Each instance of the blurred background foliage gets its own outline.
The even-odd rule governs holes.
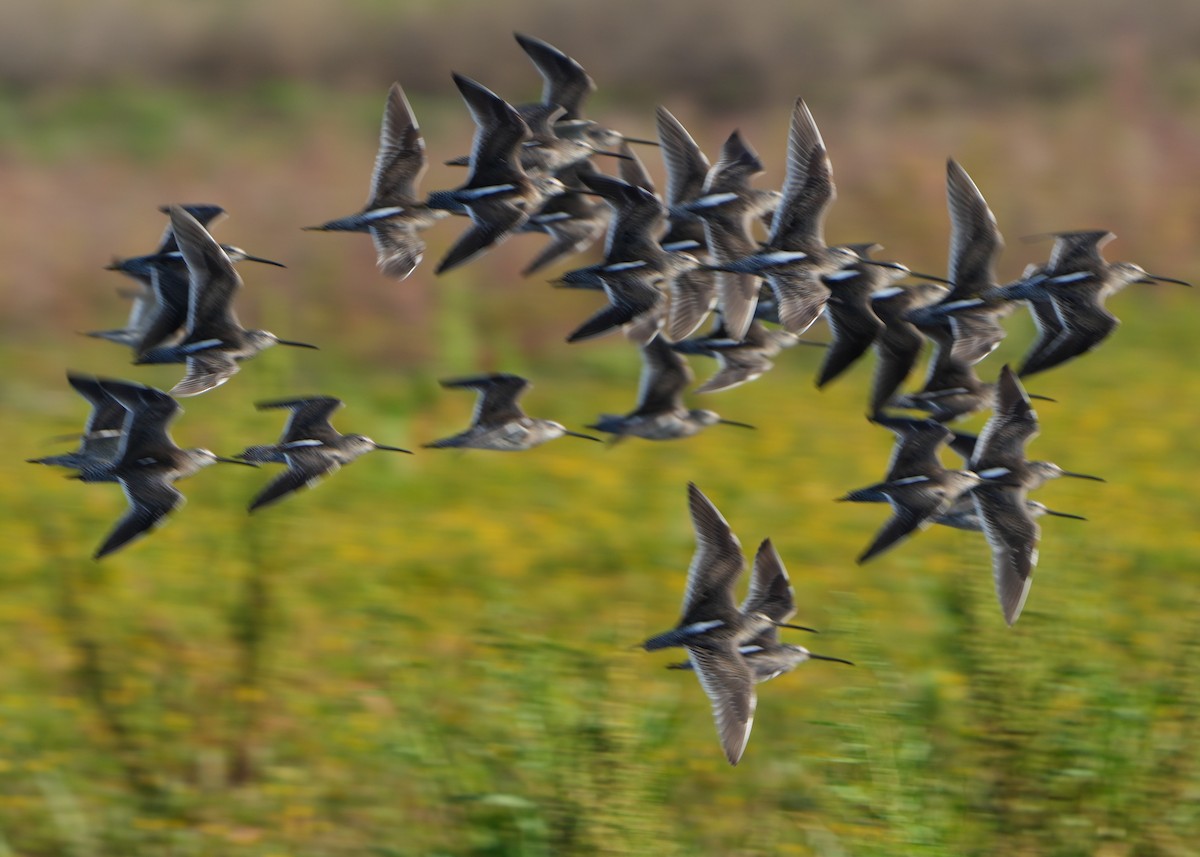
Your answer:
[[[176,439],[229,454],[276,436],[279,416],[254,412],[255,400],[320,391],[346,399],[337,426],[412,447],[466,424],[470,397],[437,388],[437,377],[494,369],[530,375],[529,410],[575,427],[633,406],[639,358],[615,339],[567,347],[561,339],[597,302],[515,274],[545,240],[524,235],[439,281],[430,273],[459,224],[432,229],[426,263],[403,284],[379,278],[367,238],[303,234],[297,228],[355,209],[364,199],[386,85],[398,79],[411,97],[432,157],[426,191],[462,180],[439,161],[467,151],[472,130],[448,72],[471,74],[514,102],[535,100],[541,84],[510,34],[528,31],[574,55],[599,83],[589,113],[635,135],[652,134],[654,104],[668,105],[711,155],[740,126],[769,165],[760,187],[778,185],[791,99],[806,98],[826,137],[840,191],[827,228],[832,241],[878,240],[914,270],[945,271],[944,158],[954,155],[976,179],[1009,242],[998,273],[1009,280],[1048,249],[1020,238],[1050,230],[1104,226],[1120,234],[1108,253],[1164,274],[1200,281],[1200,6],[1184,2],[793,3],[644,2],[173,2],[7,2],[0,39],[0,401],[10,453],[0,463],[0,855],[556,855],[596,853],[754,855],[1188,855],[1200,839],[1198,614],[1196,294],[1169,286],[1132,287],[1111,303],[1125,324],[1098,353],[1033,380],[1044,430],[1030,453],[1109,478],[1109,485],[1051,484],[1040,498],[1089,522],[1047,521],[1037,582],[1020,624],[1006,629],[994,602],[987,549],[979,535],[931,530],[864,568],[852,563],[885,512],[834,505],[831,499],[882,474],[891,439],[862,419],[871,367],[863,364],[822,394],[810,384],[821,354],[796,348],[760,381],[703,403],[759,431],[715,428],[684,443],[601,446],[566,440],[520,456],[456,453],[373,457],[252,520],[241,510],[268,473],[212,468],[182,486],[190,501],[163,531],[98,565],[87,558],[124,506],[115,486],[78,486],[21,461],[54,448],[46,438],[77,429],[85,408],[62,379],[67,367],[170,386],[175,367],[130,368],[123,350],[75,335],[125,319],[108,258],[148,251],[163,225],[160,203],[214,201],[231,211],[217,237],[288,263],[287,270],[249,268],[238,307],[246,321],[322,345],[320,353],[266,352],[218,392],[186,401]],[[748,551],[771,535],[793,575],[802,622],[823,629],[812,648],[857,661],[855,669],[817,663],[762,687],[755,731],[741,766],[724,764],[698,683],[627,647],[674,622],[692,545],[683,485],[694,479],[727,515]],[[1033,335],[1027,320],[1014,316],[1009,340],[980,369],[1017,359]],[[661,181],[657,153],[641,153]]]

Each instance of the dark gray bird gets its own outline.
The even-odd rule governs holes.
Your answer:
[[[676,646],[684,646],[703,689],[710,700],[721,744],[731,765],[736,765],[742,756],[751,730],[756,702],[753,672],[737,648],[778,623],[764,612],[742,613],[734,602],[733,588],[742,573],[745,562],[739,541],[727,522],[707,497],[693,483],[688,484],[689,509],[696,540],[696,550],[690,565],[680,620],[674,629],[647,639],[641,646],[649,651]]]
[[[695,242],[697,249],[703,249],[706,241],[704,223],[689,207],[704,194],[704,187],[711,163],[685,128],[666,108],[659,106],[656,110],[657,132],[667,176],[665,198],[668,214],[668,230],[662,239],[664,243]]]
[[[595,152],[617,146],[626,141],[648,145],[658,145],[653,141],[630,137],[583,117],[583,102],[596,88],[595,83],[579,63],[554,46],[529,35],[514,33],[516,40],[532,61],[543,79],[543,87],[540,105],[523,105],[517,109],[524,113],[538,106],[562,108],[562,113],[551,126],[557,137],[582,142]]]
[[[1005,364],[998,379],[995,410],[976,442],[971,464],[986,481],[978,486],[973,493],[975,508],[992,551],[996,592],[1006,621],[1010,626],[1017,620],[1028,596],[1032,574],[1037,562],[1040,531],[1026,494],[1054,476],[1070,476],[1103,482],[1099,477],[1065,471],[1050,462],[1031,462],[1026,459],[1025,446],[1038,432],[1038,420],[1030,400],[1014,372]]]
[[[563,285],[583,285],[590,280],[603,281],[615,273],[636,271],[639,281],[657,283],[658,291],[669,294],[670,301],[650,300],[641,312],[653,311],[653,318],[644,325],[646,334],[654,334],[667,323],[667,306],[671,308],[669,336],[685,335],[696,328],[713,304],[713,290],[711,275],[697,271],[701,261],[689,253],[666,248],[660,242],[665,223],[666,209],[646,177],[639,182],[623,180],[597,174],[581,175],[582,182],[611,206],[613,213],[606,236],[604,264],[570,272],[563,279]],[[634,179],[633,171],[629,171],[626,178]]]
[[[105,269],[121,272],[138,283],[137,291],[120,293],[132,299],[131,313],[124,328],[86,332],[88,336],[104,339],[131,347],[136,356],[154,347],[176,342],[187,319],[189,285],[187,268],[175,237],[173,228],[168,221],[157,247],[151,254],[114,260]],[[206,227],[223,219],[226,213],[222,207],[210,204],[192,204],[180,206]],[[249,261],[281,267],[279,262],[250,254],[235,245],[221,244],[222,248],[234,263]],[[165,206],[159,209],[167,213]]]
[[[83,430],[78,448],[72,452],[28,460],[33,463],[71,468],[94,476],[83,481],[114,481],[111,466],[118,452],[128,412],[123,404],[112,395],[96,377],[68,371],[67,378],[71,386],[90,403],[91,409]]]
[[[551,176],[528,174],[521,164],[521,151],[532,135],[529,126],[513,107],[481,84],[456,73],[454,80],[472,115],[476,128],[470,160],[470,171],[467,181],[459,188],[430,195],[430,204],[449,207],[466,206],[473,225],[454,243],[434,272],[440,274],[466,262],[508,237],[522,226],[551,197],[566,190],[562,182]]]
[[[743,340],[736,340],[726,335],[723,320],[706,336],[675,343],[672,347],[681,353],[700,354],[716,358],[719,365],[718,371],[696,389],[696,393],[711,393],[730,389],[758,378],[773,367],[772,359],[782,350],[797,345],[823,345],[822,343],[806,342],[797,335],[781,329],[770,329],[756,319],[750,323]]]
[[[873,296],[907,274],[903,266],[891,267],[873,263],[868,255],[880,246],[876,244],[842,245],[855,254],[858,260],[845,264],[836,271],[820,275],[821,282],[830,293],[825,313],[832,335],[832,342],[818,371],[816,386],[821,388],[841,375],[869,349],[886,326],[875,313]]]
[[[250,512],[274,503],[302,488],[313,485],[322,478],[366,453],[377,449],[411,454],[409,450],[377,443],[368,437],[356,434],[342,434],[331,426],[330,416],[344,404],[340,399],[328,396],[317,396],[260,402],[256,406],[259,410],[276,409],[289,409],[291,413],[279,442],[273,446],[263,445],[250,447],[236,457],[249,462],[281,462],[287,464],[288,470],[266,486],[249,504]]]
[[[552,239],[521,272],[522,276],[528,276],[554,264],[566,257],[584,251],[604,234],[609,222],[609,207],[603,203],[592,199],[584,193],[570,192],[551,197],[521,228],[521,232],[542,232]],[[583,187],[576,172],[564,171],[558,176],[570,190],[579,190]]]
[[[995,218],[978,188],[963,168],[954,159],[947,159],[947,202],[951,225],[948,278],[953,288],[940,303],[911,312],[910,317],[941,349],[948,349],[954,362],[970,366],[978,362],[998,346],[1006,333],[999,320],[1012,312],[1011,302],[992,296],[996,286],[994,268],[1003,243]]]
[[[739,339],[743,337],[753,317],[760,290],[756,269],[738,264],[758,251],[758,246],[750,231],[752,221],[775,208],[779,201],[779,193],[754,189],[750,184],[751,179],[764,171],[763,163],[737,130],[726,140],[717,163],[709,170],[701,196],[688,204],[687,210],[704,221],[705,243],[713,260],[711,268],[720,272],[717,278],[717,301],[729,336]]]
[[[377,250],[377,266],[384,275],[400,280],[407,278],[422,260],[425,244],[419,233],[447,215],[448,211],[432,208],[418,198],[417,187],[427,168],[425,144],[412,110],[399,83],[393,83],[389,91],[380,132],[380,143],[375,162],[367,204],[359,213],[304,229],[312,231],[335,231],[366,232],[370,234]]]
[[[119,481],[130,507],[94,554],[94,558],[99,559],[114,552],[162,523],[167,515],[185,502],[185,497],[173,486],[174,482],[216,462],[243,464],[247,462],[219,457],[205,448],[181,449],[169,436],[168,426],[183,409],[165,392],[141,384],[107,379],[95,379],[109,395],[126,409],[127,414],[116,455],[104,473],[84,470],[77,477],[84,481]]]
[[[754,428],[746,424],[723,419],[713,410],[689,409],[683,403],[683,392],[695,377],[682,356],[674,351],[669,344],[658,337],[645,344],[641,349],[643,365],[636,409],[625,416],[603,415],[590,428],[614,434],[616,439],[632,436],[653,440],[666,440],[692,436],[708,426],[719,423],[747,428]]]
[[[662,277],[643,262],[629,262],[605,267],[601,276],[602,286],[609,303],[581,325],[567,337],[567,342],[575,342],[605,334],[626,325],[628,336],[640,346],[656,338],[665,318],[665,297],[660,285]]]
[[[896,286],[876,292],[871,297],[871,309],[884,325],[884,329],[878,333],[874,345],[877,354],[869,412],[876,416],[881,415],[909,375],[919,356],[927,337],[909,318],[909,312],[937,302],[948,294],[949,290],[933,283],[918,283],[909,287]]]
[[[901,541],[918,529],[923,529],[950,510],[958,499],[979,484],[981,476],[970,470],[949,470],[942,465],[937,452],[952,436],[950,430],[931,421],[901,419],[876,416],[871,420],[888,428],[897,436],[885,481],[850,492],[838,499],[843,502],[889,502],[893,510],[893,515],[858,559],[860,564],[883,552]]]
[[[1058,233],[1048,263],[1028,269],[1021,281],[992,291],[994,295],[1005,300],[1023,300],[1028,302],[1038,330],[1038,336],[1017,373],[1023,378],[1065,363],[1097,347],[1115,331],[1120,322],[1105,306],[1106,299],[1131,283],[1169,282],[1184,285],[1191,285],[1181,280],[1149,274],[1139,266],[1126,262],[1109,263],[1101,256],[1101,248],[1115,237],[1111,232],[1091,230]]]
[[[470,448],[509,451],[527,450],[559,437],[568,436],[598,441],[597,437],[568,430],[560,423],[545,419],[537,419],[527,416],[517,403],[517,399],[532,385],[525,379],[513,374],[493,373],[488,375],[440,381],[442,387],[470,389],[477,392],[478,396],[471,426],[465,431],[453,436],[425,444],[426,448]]]
[[[180,206],[170,206],[169,212],[173,229],[189,271],[189,299],[185,335],[177,345],[156,347],[142,354],[135,362],[139,364],[187,363],[187,375],[169,392],[176,396],[194,396],[220,386],[238,371],[238,363],[275,344],[315,349],[311,344],[282,339],[265,330],[249,330],[242,327],[233,310],[233,300],[242,282],[229,257],[199,222]]]
[[[755,556],[752,580],[748,594],[739,609],[745,618],[760,614],[778,623],[785,623],[796,614],[794,593],[781,559],[771,541],[767,539],[762,542]],[[800,664],[810,659],[833,661],[852,665],[850,661],[812,653],[806,648],[780,642],[776,625],[772,625],[738,648],[738,652],[749,664],[756,684],[767,681],[793,669]],[[693,664],[689,661],[668,665],[669,669],[694,670]],[[791,626],[805,630],[813,630],[797,626]]]

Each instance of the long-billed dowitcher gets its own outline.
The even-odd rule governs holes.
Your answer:
[[[709,169],[701,196],[687,204],[687,210],[704,221],[706,245],[712,258],[711,268],[720,272],[717,278],[717,302],[730,337],[743,338],[753,316],[760,289],[759,279],[753,271],[732,271],[729,267],[756,253],[758,246],[750,232],[751,221],[776,208],[779,203],[779,193],[755,189],[750,184],[751,179],[764,171],[761,160],[737,130],[726,139],[719,160]]]
[[[893,430],[897,437],[887,477],[883,482],[850,492],[838,499],[844,502],[879,502],[884,499],[891,505],[893,514],[858,558],[860,564],[885,551],[918,530],[929,526],[937,516],[945,514],[959,497],[975,488],[983,477],[970,470],[953,470],[943,467],[936,452],[951,436],[950,430],[920,421],[895,420],[876,416],[873,420]]]
[[[1115,237],[1111,232],[1096,230],[1058,233],[1049,261],[1028,271],[1021,281],[994,291],[1006,300],[1023,300],[1029,302],[1038,330],[1038,336],[1017,373],[1023,378],[1058,366],[1094,349],[1112,334],[1120,322],[1105,306],[1106,299],[1131,283],[1169,282],[1187,286],[1187,281],[1146,273],[1140,266],[1125,262],[1108,263],[1101,255],[1101,248]]]
[[[669,294],[670,315],[668,320],[663,307],[654,304],[670,338],[685,336],[696,328],[711,308],[713,301],[712,275],[697,271],[701,262],[690,253],[666,247],[661,244],[667,210],[655,193],[648,177],[637,179],[633,170],[623,169],[624,180],[596,174],[582,175],[582,182],[612,207],[613,215],[607,231],[604,265],[570,272],[564,276],[564,284],[581,284],[588,279],[603,280],[606,273],[638,269],[644,273],[661,278],[661,290]]]
[[[703,248],[706,242],[704,223],[689,206],[704,193],[704,186],[711,166],[709,160],[687,130],[665,107],[659,106],[656,110],[656,126],[666,173],[665,203],[668,211],[668,230],[661,240],[665,243],[675,243],[683,241],[696,242],[698,248]]]
[[[872,310],[884,325],[884,329],[878,333],[874,345],[877,356],[872,385],[869,414],[877,416],[882,414],[910,373],[926,340],[924,335],[908,316],[910,311],[939,301],[950,292],[945,287],[929,282],[923,282],[907,287],[896,286],[875,292],[871,299]]]
[[[153,253],[141,256],[115,259],[105,268],[125,274],[140,285],[136,292],[121,294],[132,299],[130,315],[124,328],[86,332],[88,336],[104,339],[131,347],[136,356],[154,347],[174,343],[187,320],[188,302],[188,272],[172,227],[169,221]],[[220,206],[211,204],[189,204],[180,206],[206,227],[224,218],[227,212]],[[283,263],[250,254],[239,247],[222,243],[222,248],[233,262],[250,261],[281,267]],[[160,211],[167,213],[165,205]]]
[[[411,108],[399,83],[393,83],[389,91],[381,126],[379,147],[372,176],[368,201],[359,213],[305,229],[316,231],[370,232],[377,251],[377,266],[384,275],[400,280],[407,278],[422,260],[425,244],[418,232],[449,215],[448,211],[432,208],[419,199],[417,187],[427,167],[424,140]]]
[[[411,454],[409,450],[377,443],[370,438],[356,434],[342,434],[332,427],[329,416],[343,405],[342,400],[329,396],[315,396],[260,402],[256,406],[259,410],[289,409],[291,413],[280,440],[275,446],[263,445],[250,447],[237,457],[246,461],[287,463],[288,469],[264,488],[249,504],[250,513],[276,502],[302,488],[316,484],[320,479],[368,452],[377,449]]]
[[[597,437],[568,430],[560,423],[546,419],[537,419],[527,416],[517,403],[517,399],[531,386],[529,381],[516,375],[503,373],[494,373],[486,375],[440,381],[442,387],[470,389],[477,392],[478,396],[471,427],[459,434],[425,444],[426,448],[470,448],[509,451],[527,450],[559,437],[568,436],[598,441]]]
[[[169,210],[172,226],[189,271],[189,299],[186,332],[181,342],[175,345],[156,347],[140,355],[135,362],[140,364],[187,363],[187,375],[169,392],[176,396],[193,396],[210,390],[226,382],[238,369],[238,362],[253,356],[272,345],[279,344],[312,349],[313,345],[280,338],[266,330],[249,330],[242,327],[233,310],[233,299],[243,283],[230,258],[198,221],[179,206],[171,206]]]
[[[617,146],[626,141],[646,145],[657,145],[654,141],[631,137],[583,117],[583,102],[597,87],[582,65],[559,49],[540,39],[521,33],[514,33],[516,40],[534,64],[543,80],[540,106],[553,106],[562,108],[562,113],[552,125],[553,132],[560,138],[581,140],[595,151]],[[517,108],[522,114],[538,105],[522,105]]]
[[[743,616],[764,615],[776,623],[786,623],[796,614],[794,593],[781,558],[771,541],[767,539],[761,543],[754,559],[751,586],[745,599],[739,609]],[[772,625],[738,647],[738,651],[748,663],[753,673],[755,683],[765,682],[793,669],[809,659],[832,661],[852,665],[848,660],[813,653],[804,647],[783,643],[779,640],[778,626]],[[669,669],[693,670],[694,666],[690,660],[668,665]],[[800,626],[788,626],[803,630],[813,630]]]
[[[520,229],[547,199],[566,190],[561,181],[551,176],[528,174],[519,161],[521,149],[531,136],[530,128],[514,108],[490,90],[475,81],[455,73],[454,80],[473,117],[476,128],[469,164],[470,172],[467,181],[459,188],[430,195],[430,204],[464,205],[469,211],[472,224],[450,249],[434,271],[441,274],[468,261]]]
[[[951,224],[948,279],[954,286],[940,301],[909,310],[905,317],[936,344],[922,390],[896,399],[895,406],[929,411],[938,421],[951,421],[989,407],[994,400],[994,383],[982,381],[972,367],[998,346],[1006,331],[998,321],[1011,311],[1011,303],[993,296],[995,289],[994,263],[1003,243],[993,214],[972,179],[956,161],[947,160],[947,201]]]
[[[696,550],[690,565],[680,620],[674,629],[651,637],[641,644],[648,651],[677,646],[685,647],[701,685],[710,701],[721,743],[730,764],[736,765],[743,754],[751,729],[757,700],[754,688],[754,672],[737,649],[768,629],[782,625],[770,615],[777,607],[768,596],[760,606],[767,612],[743,612],[735,605],[733,590],[745,563],[739,540],[717,508],[693,483],[688,484],[689,509],[696,540]]]
[[[1063,475],[1099,481],[1099,477],[1065,471],[1050,462],[1031,462],[1026,459],[1025,446],[1038,432],[1037,415],[1016,374],[1005,364],[998,379],[996,408],[976,442],[971,464],[987,480],[973,491],[975,507],[993,553],[993,571],[997,595],[1006,621],[1010,626],[1017,620],[1028,596],[1032,574],[1037,562],[1040,530],[1026,498],[1028,491],[1040,486],[1051,476]]]
[[[856,260],[842,265],[841,269],[821,275],[821,282],[830,293],[825,314],[833,339],[817,374],[816,385],[820,389],[841,375],[869,349],[885,326],[875,312],[873,296],[907,274],[907,269],[899,265],[880,265],[870,259],[870,253],[879,248],[878,244],[842,245],[856,256]]]
[[[28,460],[33,463],[71,468],[84,472],[92,472],[97,478],[84,481],[114,481],[111,466],[118,452],[128,412],[124,405],[112,395],[96,377],[68,371],[67,378],[71,386],[90,403],[91,409],[83,430],[78,448],[72,452]]]
[[[636,408],[626,416],[602,415],[590,428],[614,434],[616,440],[630,435],[652,440],[666,440],[692,436],[708,426],[718,423],[746,428],[754,428],[746,424],[723,419],[715,411],[685,408],[682,395],[694,377],[684,358],[659,336],[641,347],[643,365]]]
[[[136,383],[106,379],[94,379],[103,389],[124,407],[127,413],[116,454],[105,469],[83,469],[76,477],[84,481],[119,481],[130,507],[93,555],[96,560],[114,552],[162,523],[167,515],[185,502],[184,496],[173,486],[174,482],[214,463],[251,464],[247,462],[219,457],[205,448],[182,449],[175,444],[168,432],[169,423],[183,410],[176,401],[162,391]]]
[[[735,340],[726,334],[723,322],[705,336],[675,343],[672,347],[681,353],[700,354],[717,358],[719,370],[695,390],[698,394],[727,390],[755,380],[774,366],[772,359],[783,349],[802,344],[819,346],[824,344],[808,342],[785,330],[768,328],[755,318],[750,323],[742,340]]]

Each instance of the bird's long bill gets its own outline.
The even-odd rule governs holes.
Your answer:
[[[1183,280],[1146,273],[1146,276],[1150,282],[1164,282],[1176,284],[1184,286],[1191,287],[1192,283]]]
[[[1098,476],[1062,470],[1060,475],[1069,477],[1101,482],[1106,482],[1106,479]]]
[[[283,263],[265,258],[246,254],[245,260],[255,262],[283,268],[287,268]]]
[[[386,445],[376,443],[375,448],[379,450],[392,451],[404,453],[408,454],[412,454],[412,451],[407,449]]]
[[[238,458],[232,458],[217,456],[215,459],[217,462],[235,464],[254,467],[258,467],[258,464],[256,463]]]
[[[280,339],[276,338],[276,343],[281,345],[305,348],[315,350],[319,350],[318,346],[312,344],[296,341]]]
[[[928,280],[934,282],[952,286],[955,285],[953,281],[942,277],[921,272],[911,271],[910,270],[909,275],[914,278]]]
[[[784,623],[774,623],[775,627],[806,631],[807,632],[816,634],[820,632],[810,627]]]
[[[603,442],[602,439],[591,435],[570,431],[564,431],[564,435],[599,442]]]
[[[809,657],[813,659],[834,662],[850,665],[855,665],[854,663],[848,660],[834,657],[821,655],[809,652]]]
[[[621,137],[625,142],[634,144],[660,147],[661,145],[659,141],[651,140],[643,138],[625,137]]]
[[[914,271],[901,264],[883,261],[864,259],[860,259],[861,263],[905,272],[909,276],[914,278],[926,280],[947,285],[955,285],[952,281],[942,277],[922,272]]]
[[[593,154],[612,157],[624,160],[634,160],[633,156],[623,153],[592,148]]]
[[[1085,521],[1088,519],[1083,516],[1069,513],[1065,513],[1049,509],[1045,509],[1044,514],[1056,517],[1072,519],[1075,520]]]
[[[756,429],[756,426],[741,422],[724,419],[718,419],[717,422],[721,424],[750,429]]]
[[[1028,398],[1036,400],[1057,403],[1058,400],[1051,397],[1029,393],[1027,393]]]

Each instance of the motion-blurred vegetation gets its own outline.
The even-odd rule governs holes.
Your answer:
[[[366,237],[302,234],[297,227],[352,210],[364,199],[386,85],[396,78],[409,90],[434,163],[425,190],[460,180],[441,160],[467,151],[471,128],[448,80],[451,68],[472,74],[515,102],[535,99],[541,85],[509,34],[527,30],[576,55],[599,83],[592,112],[637,135],[650,134],[654,102],[670,106],[711,154],[737,123],[770,166],[760,186],[778,184],[791,98],[808,99],[827,141],[840,191],[828,228],[831,241],[881,240],[890,256],[935,274],[945,267],[944,157],[953,154],[976,178],[1009,242],[999,273],[1012,278],[1047,249],[1019,238],[1057,228],[1109,227],[1121,236],[1108,251],[1161,273],[1200,281],[1194,234],[1200,219],[1200,9],[1188,3],[909,3],[568,3],[52,2],[9,7],[0,40],[0,332],[0,393],[9,452],[0,464],[0,855],[252,855],[258,857],[337,855],[1189,855],[1199,840],[1200,540],[1196,533],[1197,295],[1171,286],[1133,286],[1111,303],[1124,325],[1096,354],[1032,380],[1044,429],[1030,453],[1109,478],[1109,485],[1051,484],[1039,499],[1090,521],[1046,521],[1038,576],[1020,624],[1006,629],[993,598],[988,551],[979,535],[933,529],[863,568],[852,563],[885,511],[834,505],[831,498],[881,475],[891,439],[862,419],[870,366],[859,366],[825,392],[813,391],[814,349],[787,351],[772,374],[707,404],[759,431],[716,428],[683,443],[604,446],[565,439],[523,455],[443,453],[368,457],[316,489],[249,518],[243,506],[269,473],[215,466],[181,485],[190,501],[161,532],[98,565],[87,558],[124,506],[116,486],[82,486],[22,463],[81,422],[84,406],[62,379],[67,367],[170,385],[175,367],[130,368],[121,349],[74,335],[124,319],[108,257],[147,251],[162,225],[159,203],[218,201],[232,213],[215,234],[290,268],[245,270],[244,317],[322,346],[320,353],[264,353],[222,389],[186,402],[176,439],[228,454],[275,437],[280,417],[253,411],[256,399],[321,391],[345,399],[338,427],[412,447],[464,425],[471,402],[436,388],[436,377],[492,368],[530,375],[529,411],[574,427],[632,406],[639,359],[623,342],[562,343],[597,301],[515,275],[543,239],[522,236],[441,281],[430,274],[458,224],[434,227],[425,264],[404,284],[380,279]],[[757,722],[742,765],[725,764],[697,681],[628,646],[674,621],[692,545],[683,485],[697,480],[751,549],[770,534],[791,572],[803,622],[823,629],[819,650],[856,660],[855,669],[814,663],[762,687]],[[1010,339],[979,368],[995,370],[1030,342],[1031,325],[1015,316]]]

